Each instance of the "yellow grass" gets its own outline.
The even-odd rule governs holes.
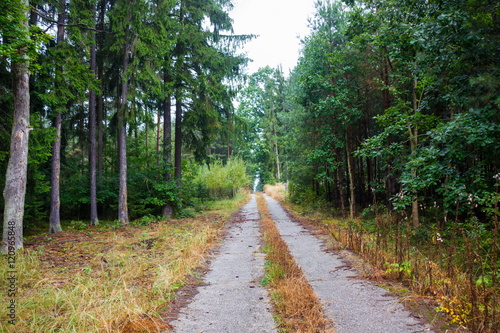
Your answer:
[[[295,262],[273,221],[270,219],[266,204],[261,194],[258,194],[257,200],[264,232],[264,240],[267,257],[267,276],[270,289],[270,292],[280,329],[283,332],[293,332],[316,333],[334,332],[330,322],[324,315],[319,300],[314,291],[305,278],[300,268]]]
[[[175,291],[181,287],[187,276],[193,272],[207,252],[216,242],[229,213],[236,211],[241,202],[224,203],[224,207],[214,207],[218,212],[208,212],[197,218],[165,221],[141,227],[95,228],[44,236],[33,245],[17,253],[16,270],[17,271],[15,303],[16,324],[12,325],[6,320],[7,312],[6,304],[11,300],[5,294],[0,312],[0,332],[36,333],[41,332],[160,332],[169,329],[168,324],[162,320],[161,315],[175,295]],[[0,266],[0,276],[7,277],[7,265]],[[2,279],[2,292],[8,288],[6,279]]]
[[[268,195],[277,200],[282,201],[285,199],[287,194],[285,185],[281,183],[277,183],[279,184],[271,185],[264,185],[264,192]]]

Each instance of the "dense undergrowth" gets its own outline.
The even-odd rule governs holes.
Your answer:
[[[494,218],[494,227],[489,229],[477,219],[456,222],[444,232],[429,224],[415,228],[401,215],[393,213],[366,214],[354,219],[333,218],[325,209],[320,214],[321,208],[316,201],[314,209],[288,202],[288,206],[314,222],[346,248],[360,254],[374,266],[380,268],[385,278],[399,279],[417,293],[436,303],[436,310],[447,314],[451,323],[466,327],[474,332],[498,332],[500,328],[499,280],[500,276],[498,233],[498,216]],[[265,191],[271,195],[284,197],[284,186],[268,186]]]

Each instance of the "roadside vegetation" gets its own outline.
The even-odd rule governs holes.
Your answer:
[[[498,244],[497,234],[489,234],[486,230],[480,231],[480,225],[464,225],[458,222],[455,231],[458,236],[452,240],[443,240],[438,233],[428,238],[416,233],[398,214],[368,214],[352,219],[334,217],[330,210],[317,206],[317,200],[312,208],[310,203],[294,204],[287,200],[285,205],[295,212],[295,217],[307,223],[313,223],[336,241],[337,250],[346,249],[352,251],[368,261],[373,269],[365,272],[365,277],[382,281],[399,280],[413,293],[433,305],[436,313],[441,312],[455,328],[463,327],[475,332],[497,332],[499,325],[499,316],[500,308],[498,303],[499,287],[498,282],[499,276],[493,276],[491,267],[497,260],[493,254]],[[275,186],[265,186],[266,193],[278,199],[283,198],[284,185]]]
[[[16,298],[17,324],[12,326],[5,321],[0,321],[0,331],[22,333],[69,332],[120,332],[124,333],[141,332],[160,332],[169,328],[161,316],[188,276],[193,273],[208,250],[215,244],[225,222],[248,198],[247,192],[240,190],[234,198],[212,202],[200,216],[166,221],[145,218],[133,221],[129,227],[121,226],[119,222],[102,222],[99,226],[91,227],[82,222],[72,222],[63,232],[31,237],[26,242],[25,248],[17,253],[18,291]],[[0,276],[7,276],[7,265],[0,265]],[[7,281],[2,279],[1,290],[7,290]],[[0,316],[6,318],[6,307],[1,307]]]
[[[259,211],[261,215],[261,221],[264,232],[264,249],[267,257],[266,266],[266,274],[261,284],[268,286],[274,308],[275,316],[280,332],[294,332],[315,333],[334,332],[330,321],[325,317],[321,307],[321,303],[308,282],[299,266],[296,264],[287,246],[271,218],[267,209],[267,205],[261,193],[257,194],[257,203]]]

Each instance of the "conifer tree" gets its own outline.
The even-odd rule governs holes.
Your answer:
[[[7,19],[0,22],[0,31],[3,38],[2,49],[10,57],[13,80],[14,111],[13,116],[13,123],[10,148],[10,155],[7,168],[5,186],[3,194],[5,200],[2,244],[0,252],[9,253],[23,247],[23,222],[28,160],[28,144],[30,125],[29,67],[28,48],[29,44],[28,15],[29,4],[27,0],[8,0],[4,5],[11,15]]]

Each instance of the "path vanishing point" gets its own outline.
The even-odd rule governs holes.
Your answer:
[[[278,332],[271,313],[271,305],[266,289],[259,283],[264,275],[265,256],[261,250],[260,219],[254,194],[251,199],[240,211],[237,218],[229,224],[226,236],[220,247],[211,256],[209,271],[203,278],[203,282],[198,288],[198,292],[180,312],[175,320],[170,323],[178,333],[224,333]],[[265,195],[270,214],[291,253],[320,300],[325,314],[333,323],[337,333],[405,333],[432,332],[430,325],[423,323],[401,304],[396,297],[389,294],[386,289],[379,287],[368,281],[356,278],[357,273],[336,254],[325,250],[320,239],[298,223],[293,221],[277,201]]]

